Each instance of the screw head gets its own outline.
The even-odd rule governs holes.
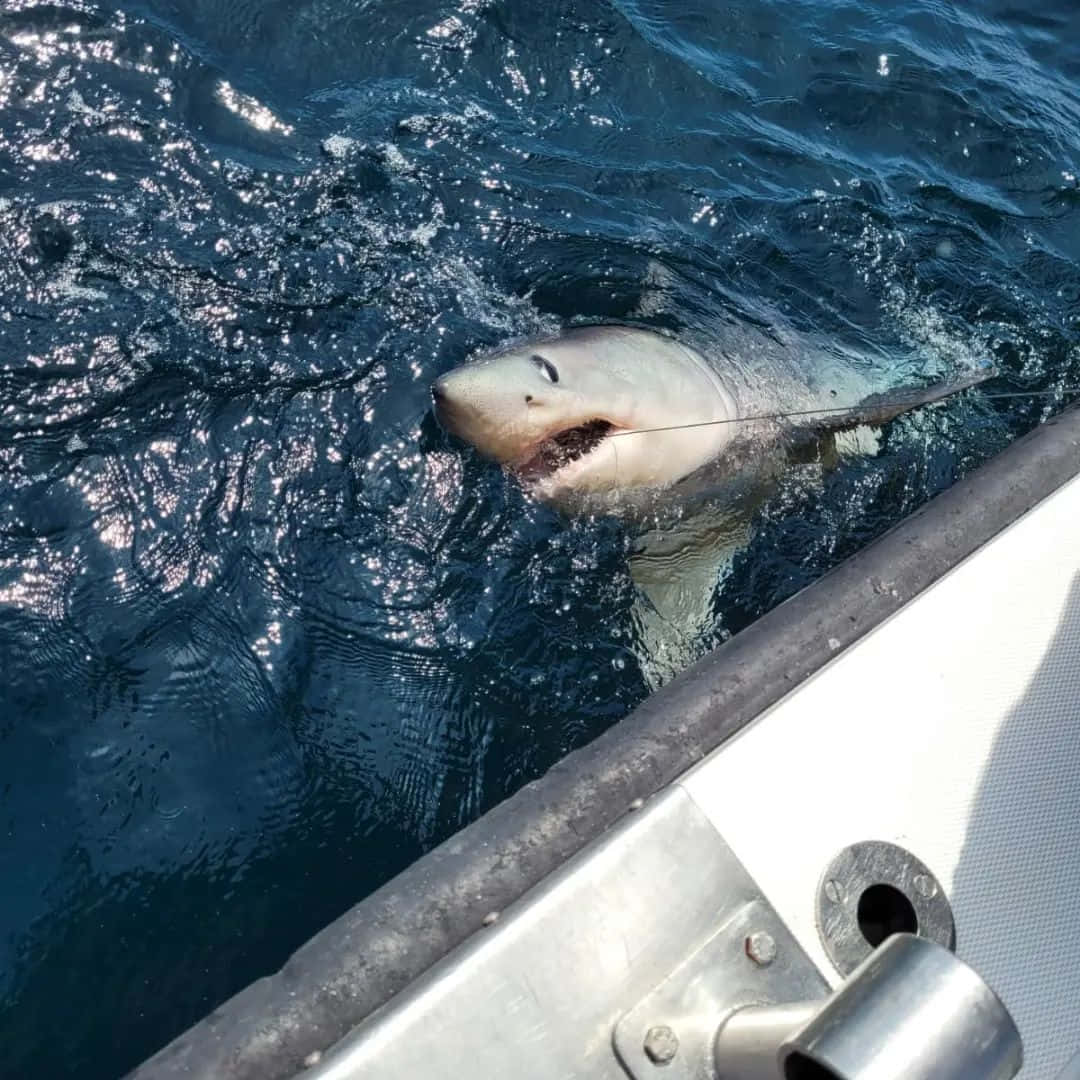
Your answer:
[[[650,1028],[646,1034],[643,1046],[644,1052],[651,1062],[656,1065],[666,1065],[674,1059],[678,1050],[679,1043],[676,1035],[672,1028],[666,1025],[658,1025]]]
[[[836,904],[842,903],[846,897],[846,892],[842,883],[835,878],[831,878],[825,882],[824,889],[825,895],[830,902]]]
[[[757,964],[762,967],[767,966],[773,962],[777,954],[777,946],[774,938],[765,931],[756,931],[746,937],[744,945],[746,955]]]
[[[917,874],[913,879],[912,884],[919,895],[926,899],[932,899],[937,896],[938,888],[937,883],[929,874]]]

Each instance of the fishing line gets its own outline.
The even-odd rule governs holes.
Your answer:
[[[607,439],[637,434],[681,430],[717,425],[770,420],[782,420],[796,417],[833,414],[854,413],[871,408],[880,409],[906,406],[904,401],[875,401],[871,405],[861,404],[762,414],[651,428],[641,428],[607,433]],[[1080,394],[1080,386],[1041,391],[1006,391],[980,394],[984,400],[996,400],[1021,398],[1052,397],[1072,393]],[[913,411],[928,404],[939,404],[943,402],[930,402],[908,406]]]

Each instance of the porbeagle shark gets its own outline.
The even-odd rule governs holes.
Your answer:
[[[633,506],[650,493],[693,488],[692,478],[760,467],[763,460],[791,454],[836,431],[883,424],[903,412],[939,401],[994,374],[987,369],[931,386],[848,397],[856,387],[847,379],[848,394],[819,389],[797,370],[814,366],[814,353],[750,327],[728,330],[711,358],[692,346],[650,330],[623,326],[593,326],[516,344],[452,370],[431,387],[436,416],[444,428],[511,470],[537,497],[569,509],[618,509]]]

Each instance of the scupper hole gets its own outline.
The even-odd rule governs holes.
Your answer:
[[[859,899],[857,910],[857,922],[865,940],[875,948],[890,936],[897,933],[916,933],[918,929],[918,919],[912,903],[900,890],[889,884],[879,883],[865,889]]]

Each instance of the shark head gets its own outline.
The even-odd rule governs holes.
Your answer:
[[[447,430],[514,471],[539,496],[555,499],[564,495],[664,487],[673,484],[715,456],[731,436],[730,425],[712,423],[734,417],[735,405],[697,352],[654,332],[621,327],[595,327],[571,331],[560,337],[536,339],[517,344],[454,369],[434,382],[431,390],[437,418]]]

